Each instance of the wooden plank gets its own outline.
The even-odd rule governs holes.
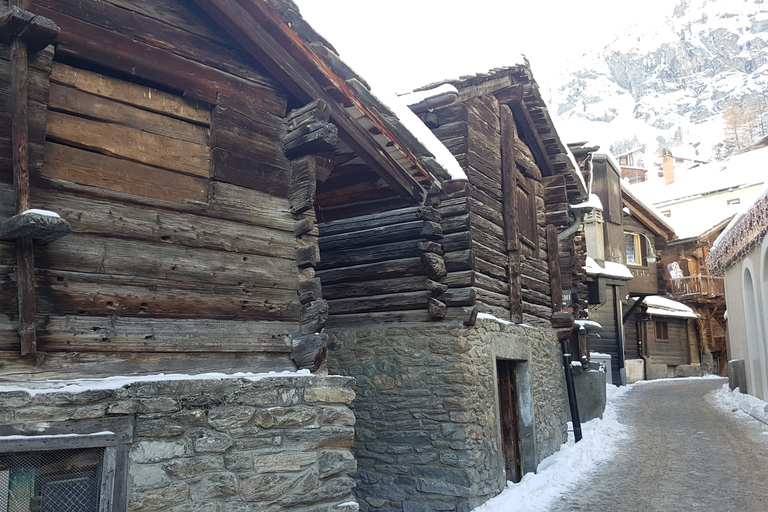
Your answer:
[[[323,286],[323,297],[329,300],[380,295],[387,295],[426,290],[426,280],[425,276],[412,276],[410,277],[397,277],[386,279],[378,279],[367,281],[360,281],[351,283],[341,282],[334,284]]]
[[[318,268],[322,270],[382,261],[386,261],[394,259],[411,258],[420,257],[421,251],[418,246],[419,239],[398,242],[384,243],[384,244],[350,248],[346,250],[323,250],[322,254],[322,258]]]
[[[255,226],[249,224],[195,215],[188,212],[151,208],[146,205],[121,203],[99,198],[95,198],[64,192],[55,192],[47,190],[37,190],[33,206],[54,211],[69,221],[74,231],[80,234],[98,235],[138,241],[242,253],[286,259],[293,259],[297,241],[292,232]]]
[[[28,435],[33,439],[35,435],[44,435],[48,436],[74,434],[91,434],[101,432],[111,432],[110,440],[102,446],[107,446],[122,443],[131,443],[134,439],[134,419],[130,417],[120,417],[116,418],[104,418],[63,421],[33,421],[22,423],[6,423],[0,426],[0,436],[9,436]]]
[[[3,362],[3,367],[0,371],[0,382],[15,382],[30,380],[91,378],[102,378],[117,375],[155,375],[159,373],[181,373],[186,374],[212,372],[231,373],[241,371],[246,372],[295,371],[295,364],[283,353],[255,352],[218,352],[214,354],[202,352],[177,353],[127,352],[48,352],[34,364],[30,364],[27,358],[21,358],[17,351],[0,352],[0,358]]]
[[[244,286],[295,290],[299,278],[293,259],[282,259],[239,253],[232,253],[199,248],[193,249],[161,243],[138,243],[134,241],[74,233],[69,236],[51,243],[47,249],[36,254],[39,261],[39,267],[76,272],[87,272],[105,274],[216,284],[240,283]],[[4,249],[0,245],[0,254]]]
[[[110,30],[102,28],[67,14],[53,10],[56,2],[50,2],[50,8],[36,3],[33,11],[53,20],[62,28],[57,41],[57,53],[78,58],[87,55],[89,61],[183,91],[185,96],[215,104],[219,93],[241,98],[280,116],[285,114],[287,101],[284,95],[273,88],[259,85],[195,61],[178,56],[173,53]]]
[[[381,279],[385,279],[395,277],[425,276],[421,266],[421,262],[420,258],[406,258],[401,259],[354,266],[337,269],[333,269],[317,271],[317,276],[320,278],[324,288],[329,285],[341,282],[368,281],[375,276]]]
[[[10,96],[12,140],[12,155],[15,213],[19,214],[29,208],[30,189],[28,164],[29,142],[27,111],[28,93],[28,68],[26,44],[15,37],[11,42],[10,56],[11,64],[11,87]],[[35,295],[33,239],[23,237],[16,240],[18,321],[18,328],[21,355],[34,354],[37,350],[35,323]]]
[[[112,123],[199,145],[206,146],[210,144],[208,127],[200,125],[142,109],[111,99],[105,98],[53,83],[50,88],[50,97],[49,110],[66,113],[89,118],[95,120]]]
[[[210,19],[196,7],[185,1],[181,6],[162,0],[149,3],[129,0],[115,0],[83,3],[77,0],[35,0],[35,3],[63,12],[113,32],[125,35],[133,39],[165,50],[181,57],[204,64],[261,85],[274,87],[276,83],[261,66],[252,62],[232,40],[214,32],[216,27]]]
[[[48,316],[39,320],[38,346],[40,351],[147,352],[272,352],[289,353],[291,348],[288,339],[289,333],[299,330],[295,322],[259,322],[201,319],[157,319],[113,317]]]
[[[51,82],[74,88],[87,93],[116,101],[175,118],[206,126],[211,124],[211,107],[206,103],[195,101],[154,88],[118,79],[94,72],[69,66],[55,61],[51,75]]]
[[[198,283],[171,281],[129,276],[123,277],[80,272],[49,270],[37,270],[37,309],[39,314],[101,316],[115,315],[145,318],[201,318],[231,320],[298,321],[300,307],[295,291],[244,285],[238,283],[202,285]]]
[[[427,221],[415,221],[392,226],[380,227],[349,233],[343,233],[335,235],[321,236],[320,245],[321,252],[337,249],[396,242],[406,240],[437,239],[442,236],[442,228],[434,223]]]
[[[502,181],[505,199],[503,203],[504,226],[508,251],[518,251],[520,247],[519,239],[520,233],[517,216],[518,209],[516,189],[517,185],[515,152],[511,141],[515,140],[517,130],[514,117],[508,106],[502,105],[500,109],[501,131],[501,140],[505,142],[502,147]]]
[[[341,219],[325,224],[321,224],[319,227],[322,236],[326,236],[357,231],[367,229],[415,221],[420,219],[419,211],[421,207],[409,207],[390,210],[352,217],[347,219]]]
[[[521,271],[521,261],[522,255],[516,251],[512,251],[509,255],[509,260],[508,271],[510,287],[509,295],[510,299],[510,316],[512,321],[516,323],[523,323],[523,307]]]
[[[122,157],[132,161],[202,177],[209,177],[211,164],[211,152],[208,146],[186,142],[145,132],[132,128],[111,123],[103,123],[56,112],[48,112],[48,137],[53,141],[67,144],[107,155]]]
[[[48,141],[45,146],[45,163],[42,171],[44,176],[69,181],[80,184],[145,197],[178,203],[189,200],[194,201],[206,201],[208,194],[207,180],[157,168],[111,156],[104,155]]]
[[[551,290],[550,294],[552,309],[554,313],[562,311],[562,284],[560,271],[559,252],[559,242],[557,238],[557,228],[551,224],[546,227],[547,233],[547,249]]]

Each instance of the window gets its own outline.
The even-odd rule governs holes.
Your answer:
[[[636,233],[625,233],[626,253],[626,263],[629,265],[635,265],[639,266],[642,265],[642,257],[640,235]]]
[[[740,204],[740,198],[734,198],[736,199],[731,199],[727,200],[727,205],[736,205]]]
[[[668,323],[665,321],[655,321],[655,336],[656,340],[669,340],[668,329]]]
[[[660,213],[665,217],[671,217],[671,210],[665,210]]]

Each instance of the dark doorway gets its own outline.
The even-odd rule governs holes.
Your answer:
[[[521,466],[521,449],[519,427],[519,408],[517,396],[515,368],[517,362],[510,360],[497,360],[497,368],[502,449],[507,479],[516,483],[520,481],[522,475]]]

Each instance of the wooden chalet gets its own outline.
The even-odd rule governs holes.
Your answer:
[[[39,474],[65,479],[83,465],[67,449],[87,449],[88,484],[93,510],[194,510],[202,507],[277,510],[312,509],[351,512],[359,510],[351,491],[356,464],[350,450],[353,441],[352,378],[298,374],[257,380],[222,378],[220,373],[316,370],[326,358],[327,336],[323,331],[329,308],[319,277],[324,271],[331,308],[345,314],[342,299],[358,294],[343,287],[356,279],[333,280],[331,270],[318,270],[322,250],[330,263],[370,258],[370,252],[340,253],[333,248],[353,245],[327,232],[319,245],[318,213],[336,229],[348,218],[367,212],[392,211],[379,216],[396,222],[378,222],[364,243],[441,237],[435,209],[424,207],[428,192],[437,193],[447,174],[433,156],[339,59],[333,48],[307,25],[291,2],[276,0],[55,0],[4,0],[0,2],[0,100],[3,119],[0,148],[0,480],[13,488],[35,482],[23,464],[34,464]],[[67,383],[50,384],[47,379],[167,374],[204,374],[202,379],[130,380],[111,389],[103,378],[98,391],[56,392]],[[54,449],[58,462],[49,464],[35,454]],[[44,482],[38,479],[27,500],[39,500]],[[428,245],[422,257],[429,263],[439,251]],[[392,310],[392,301],[376,305],[375,310]],[[398,259],[396,243],[384,259]],[[430,292],[420,292],[425,313]]]
[[[583,282],[583,255],[568,232],[561,243],[558,236],[578,221],[569,206],[586,201],[586,188],[573,157],[559,139],[527,64],[450,82],[459,93],[455,102],[418,115],[459,162],[468,179],[443,181],[441,190],[431,189],[425,206],[399,207],[389,199],[372,199],[330,211],[320,208],[320,248],[322,259],[317,269],[329,307],[329,371],[356,377],[356,428],[360,441],[353,446],[358,460],[358,495],[380,507],[472,508],[503,489],[507,480],[517,481],[562,444],[567,405],[563,380],[562,354],[550,321],[563,310],[563,283]]]
[[[4,2],[6,39],[14,40],[16,17],[34,16],[60,28],[28,42],[28,60],[4,60],[6,129],[2,165],[3,219],[12,219],[0,245],[4,282],[1,341],[4,380],[57,374],[88,375],[192,369],[293,369],[291,341],[320,331],[326,308],[314,270],[319,260],[314,208],[340,208],[348,203],[385,198],[404,204],[422,204],[439,168],[430,155],[380,104],[373,104],[364,84],[340,62],[331,48],[304,23],[290,4],[279,2],[151,2],[25,1],[22,12]],[[53,211],[71,226],[71,233],[48,243],[48,234],[14,230],[20,214],[29,208]],[[11,147],[27,146],[27,163],[12,159]],[[26,121],[28,137],[9,130]]]
[[[723,277],[710,274],[706,265],[706,259],[716,239],[732,219],[728,218],[699,236],[670,241],[664,247],[661,261],[664,272],[666,295],[690,307],[698,314],[696,343],[691,346],[692,356],[701,357],[702,365],[711,364],[714,372],[724,375],[728,358],[727,328],[725,320],[726,305],[725,298],[725,285]]]

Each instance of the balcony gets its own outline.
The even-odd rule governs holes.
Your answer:
[[[671,279],[671,295],[677,299],[689,299],[702,297],[715,298],[725,296],[724,279],[720,277],[701,275],[684,277]]]

